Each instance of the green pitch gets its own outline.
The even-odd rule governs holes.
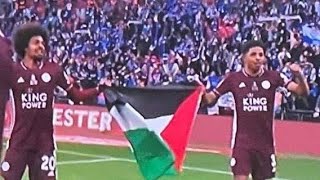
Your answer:
[[[58,160],[57,164],[58,170],[58,176],[60,180],[87,180],[91,179],[98,180],[139,180],[143,179],[134,160],[129,148],[91,145],[76,144],[58,143]],[[186,160],[184,172],[177,176],[172,176],[161,178],[161,180],[231,180],[231,174],[229,170],[229,160],[226,156],[215,154],[189,152]],[[291,156],[278,159],[278,179],[303,180],[316,180],[320,179],[320,158],[303,157]],[[25,175],[24,179],[27,179]]]

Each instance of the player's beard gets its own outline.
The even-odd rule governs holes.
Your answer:
[[[42,61],[44,56],[34,56],[33,59],[36,63],[41,62]]]
[[[257,73],[260,72],[261,68],[261,66],[257,66],[252,69],[253,71],[253,73]]]
[[[33,60],[37,63],[42,61],[44,58],[45,60],[46,54],[45,52],[42,52],[33,56]]]
[[[254,63],[252,64],[250,69],[252,69],[250,70],[254,72],[252,73],[258,73],[260,70],[261,72],[262,66],[263,68],[262,63]]]

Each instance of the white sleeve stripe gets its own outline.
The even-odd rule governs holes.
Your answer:
[[[287,76],[282,73],[280,73],[280,77],[282,78],[284,82],[283,86],[285,87],[291,82],[293,81],[291,80],[287,77]]]
[[[68,84],[71,84],[69,80],[69,78],[66,72],[64,70],[63,73],[65,79],[66,79]]]
[[[73,87],[73,84],[70,84],[68,88],[65,90],[68,91]]]
[[[224,78],[218,83],[217,87],[220,87],[221,85],[225,80],[225,78]]]
[[[215,89],[212,91],[219,96],[221,96],[221,94]]]
[[[287,88],[290,83],[294,81],[290,80],[284,83],[284,87]]]

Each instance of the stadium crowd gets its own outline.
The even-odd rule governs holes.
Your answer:
[[[231,71],[238,71],[241,67],[240,44],[249,39],[261,39],[268,48],[266,68],[280,71],[291,79],[291,74],[287,67],[290,63],[298,63],[303,67],[303,71],[307,78],[311,89],[308,99],[301,99],[283,91],[283,102],[289,102],[291,109],[306,109],[314,111],[314,116],[319,116],[320,108],[320,42],[305,35],[303,27],[311,28],[320,30],[320,4],[319,0],[215,0],[200,1],[196,0],[150,0],[146,1],[110,0],[68,0],[46,1],[40,0],[18,4],[21,0],[17,0],[18,6],[9,0],[2,2],[0,13],[0,28],[5,36],[10,37],[13,30],[17,25],[29,21],[40,21],[50,32],[50,59],[62,65],[68,75],[72,76],[78,82],[81,88],[94,87],[99,80],[106,77],[112,81],[115,86],[139,87],[178,83],[188,83],[197,77],[206,84],[208,89],[213,89],[226,74]],[[232,106],[232,97],[228,94],[220,99],[220,106]]]

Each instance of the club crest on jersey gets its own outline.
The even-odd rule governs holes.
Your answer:
[[[268,90],[271,86],[271,83],[267,80],[266,80],[262,82],[261,85],[264,89]]]
[[[35,75],[33,74],[31,75],[30,84],[31,86],[39,84],[38,83],[38,82]]]
[[[50,82],[51,78],[50,74],[46,72],[47,73],[43,73],[41,76],[42,81],[46,83]]]

